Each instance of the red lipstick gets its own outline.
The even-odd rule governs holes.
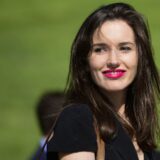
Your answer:
[[[114,70],[106,70],[101,73],[105,76],[104,77],[111,79],[117,79],[123,77],[126,71],[122,69],[116,69]]]

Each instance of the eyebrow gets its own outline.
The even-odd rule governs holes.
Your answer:
[[[106,43],[96,43],[92,45],[92,47],[99,46],[103,47],[106,46],[104,47],[108,46]]]
[[[135,43],[133,42],[123,42],[119,43],[120,46],[125,45],[131,45],[135,46]]]
[[[121,46],[126,45],[131,45],[135,46],[135,43],[133,42],[122,42],[117,45]],[[109,46],[105,43],[96,43],[92,45],[92,47],[99,46],[104,47]]]

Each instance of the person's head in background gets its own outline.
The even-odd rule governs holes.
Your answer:
[[[36,115],[38,120],[39,126],[43,135],[46,136],[48,135],[50,130],[54,123],[58,114],[59,114],[62,109],[65,97],[63,92],[59,91],[52,91],[48,92],[45,92],[40,98],[36,106]]]
[[[97,122],[101,137],[105,139],[106,136],[113,136],[116,130],[115,117],[116,117],[122,121],[124,126],[132,137],[136,137],[138,144],[144,149],[155,148],[155,136],[157,129],[157,120],[155,98],[160,92],[159,75],[154,60],[149,31],[145,18],[140,14],[130,5],[122,3],[114,3],[100,8],[95,11],[85,20],[76,36],[72,46],[70,64],[70,70],[67,96],[68,98],[68,103],[74,103],[81,102],[89,104]],[[115,102],[115,99],[124,97],[125,110],[124,113],[130,124],[129,126],[118,114],[119,109]],[[128,28],[129,32],[127,32],[118,41],[117,36],[124,33],[124,28]],[[114,59],[118,55],[119,61],[114,62],[108,58],[110,54]],[[124,72],[121,77],[113,77],[119,72]],[[95,66],[105,61],[106,64],[96,68]],[[110,39],[109,34],[115,32],[115,36]],[[134,60],[132,56],[126,61],[127,56],[132,55],[134,50]],[[131,70],[130,66],[133,62],[135,66],[134,70]],[[121,28],[118,33],[117,26]],[[110,25],[111,32],[107,29]],[[92,58],[95,54],[97,58]],[[101,61],[98,61],[99,57],[105,57],[99,59]],[[113,90],[114,86],[118,87]]]

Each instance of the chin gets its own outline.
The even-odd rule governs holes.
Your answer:
[[[123,85],[119,86],[115,86],[103,87],[104,90],[108,92],[119,92],[124,91],[129,87],[125,86],[121,86]]]

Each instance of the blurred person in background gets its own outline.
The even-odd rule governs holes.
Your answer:
[[[51,91],[43,94],[40,98],[37,104],[35,110],[36,108],[36,116],[38,121],[38,125],[39,125],[42,135],[41,139],[40,139],[38,148],[35,151],[31,157],[30,160],[37,160],[37,159],[41,154],[41,156],[40,160],[46,160],[46,154],[47,150],[46,146],[43,151],[42,150],[42,148],[51,129],[51,128],[56,120],[57,115],[59,114],[62,109],[63,104],[64,100],[64,95],[62,92],[58,91]],[[42,154],[40,153],[42,152]]]
[[[86,19],[78,32],[72,45],[69,74],[69,81],[66,97],[66,104],[65,108],[57,119],[56,124],[53,130],[54,134],[47,144],[47,160],[56,160],[56,158],[62,160],[94,160],[99,158],[99,154],[101,160],[160,160],[160,155],[156,152],[157,144],[157,139],[160,133],[159,130],[158,118],[156,106],[156,101],[160,96],[160,80],[157,68],[153,58],[150,36],[147,24],[145,18],[130,5],[125,3],[114,3],[100,7],[90,15]]]

